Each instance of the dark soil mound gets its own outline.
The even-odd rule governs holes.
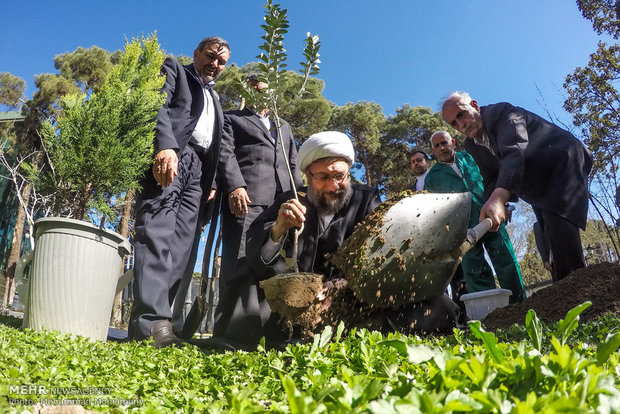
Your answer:
[[[592,305],[581,314],[581,320],[591,320],[608,313],[620,315],[620,265],[616,264],[603,263],[590,266],[572,273],[565,278],[544,289],[538,291],[522,302],[498,309],[490,313],[482,322],[485,327],[492,330],[506,328],[515,323],[524,324],[526,315],[529,309],[534,309],[539,319],[546,323],[556,322],[564,318],[569,310],[586,301],[591,301]]]

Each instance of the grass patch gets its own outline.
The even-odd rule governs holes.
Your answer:
[[[76,399],[89,410],[117,412],[261,412],[266,410],[285,413],[331,412],[420,413],[465,411],[481,413],[496,412],[620,412],[619,372],[620,318],[608,316],[580,325],[576,314],[553,326],[532,323],[492,334],[473,324],[470,332],[455,330],[453,335],[428,338],[392,334],[387,336],[363,330],[353,332],[346,338],[328,329],[312,343],[288,347],[284,352],[260,348],[255,352],[206,353],[195,347],[155,349],[146,343],[102,343],[55,333],[16,329],[16,318],[0,318],[0,409],[20,411],[39,401]]]

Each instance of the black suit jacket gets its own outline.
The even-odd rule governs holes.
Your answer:
[[[581,228],[585,228],[587,219],[588,199],[587,178],[592,166],[592,155],[585,146],[570,133],[547,121],[541,117],[522,108],[504,102],[481,107],[481,114],[485,131],[488,135],[492,152],[484,146],[478,144],[472,139],[466,139],[465,148],[474,158],[480,169],[483,178],[486,199],[496,187],[505,188],[534,207],[550,211],[563,217]]]
[[[321,234],[317,209],[305,196],[300,197],[300,201],[307,209],[305,217],[304,228],[298,239],[298,262],[300,271],[329,274],[331,270],[325,255],[337,251],[347,237],[351,235],[356,225],[361,221],[380,204],[379,191],[364,184],[352,183],[353,195],[347,204],[336,213],[325,232]],[[266,279],[277,274],[290,272],[282,257],[278,256],[274,262],[265,265],[260,257],[260,251],[270,232],[271,228],[275,222],[281,203],[293,196],[291,191],[280,195],[274,204],[258,216],[248,231],[246,246],[249,260],[254,269],[258,280]],[[287,235],[288,239],[284,247],[291,255],[293,232],[289,231]]]
[[[218,169],[218,183],[226,195],[238,187],[245,187],[253,205],[271,205],[279,192],[291,190],[290,180],[280,144],[271,137],[270,133],[255,112],[247,108],[243,110],[227,111],[224,116],[224,126],[222,140],[222,147]],[[297,164],[297,151],[290,125],[282,120],[281,135],[296,185],[301,188],[302,183],[300,174]]]
[[[222,292],[215,314],[214,338],[222,338],[243,348],[252,349],[263,335],[268,342],[283,340],[288,336],[279,322],[280,316],[272,311],[264,296],[264,292],[258,285],[258,281],[268,278],[276,274],[290,272],[281,256],[266,266],[260,257],[260,250],[270,231],[282,202],[293,197],[290,191],[279,195],[274,204],[262,213],[252,224],[248,232],[247,241],[248,261],[240,271],[236,273],[229,284],[232,288]],[[355,226],[380,203],[378,191],[367,186],[359,184],[353,184],[354,193],[349,203],[337,212],[324,234],[319,234],[319,226],[317,210],[309,202],[306,197],[300,197],[300,201],[307,207],[304,229],[299,238],[298,258],[300,272],[315,272],[329,275],[330,268],[326,264],[325,254],[335,252],[346,238],[353,232]],[[290,256],[290,237],[285,246]],[[287,236],[292,236],[291,230]]]
[[[155,153],[165,149],[174,149],[179,155],[189,143],[193,132],[204,107],[204,97],[201,84],[192,64],[185,66],[181,65],[176,59],[167,58],[162,65],[162,74],[166,76],[166,80],[162,90],[166,93],[166,101],[158,113],[157,117],[155,143]],[[223,114],[217,96],[212,92],[215,114],[215,119],[213,139],[206,155],[201,157],[203,166],[201,182],[204,190],[208,192],[213,183],[219,157],[222,126],[223,128]]]

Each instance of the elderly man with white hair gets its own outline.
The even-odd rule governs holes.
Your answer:
[[[358,223],[380,203],[378,191],[366,185],[353,182],[349,173],[354,161],[354,150],[350,140],[344,133],[329,131],[315,134],[308,138],[300,148],[298,158],[300,169],[307,177],[308,187],[298,192],[298,201],[291,190],[279,195],[274,204],[257,217],[248,231],[246,246],[248,264],[230,280],[231,288],[225,297],[221,297],[216,312],[214,338],[223,338],[222,342],[238,348],[253,348],[264,335],[268,343],[276,344],[287,339],[288,334],[279,322],[280,316],[271,311],[258,282],[276,274],[292,272],[279,252],[283,250],[291,257],[293,232],[303,224],[303,230],[299,235],[297,260],[300,272],[313,272],[330,276],[335,270],[329,265],[326,255],[335,252]]]
[[[522,199],[531,205],[548,238],[554,259],[553,280],[557,281],[585,265],[579,229],[585,229],[588,209],[588,176],[592,166],[592,156],[589,150],[569,132],[533,113],[506,102],[481,106],[465,92],[453,92],[445,101],[442,108],[442,116],[445,122],[466,136],[465,149],[475,159],[483,178],[486,201],[480,210],[480,220],[488,217],[494,222],[493,230],[497,230],[506,217],[505,202]]]

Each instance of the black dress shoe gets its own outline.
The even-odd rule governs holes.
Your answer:
[[[175,346],[181,348],[183,345],[182,341],[175,335],[172,329],[172,323],[168,320],[160,320],[153,323],[151,327],[151,335],[154,341],[153,346],[156,348],[163,348],[169,346]]]

